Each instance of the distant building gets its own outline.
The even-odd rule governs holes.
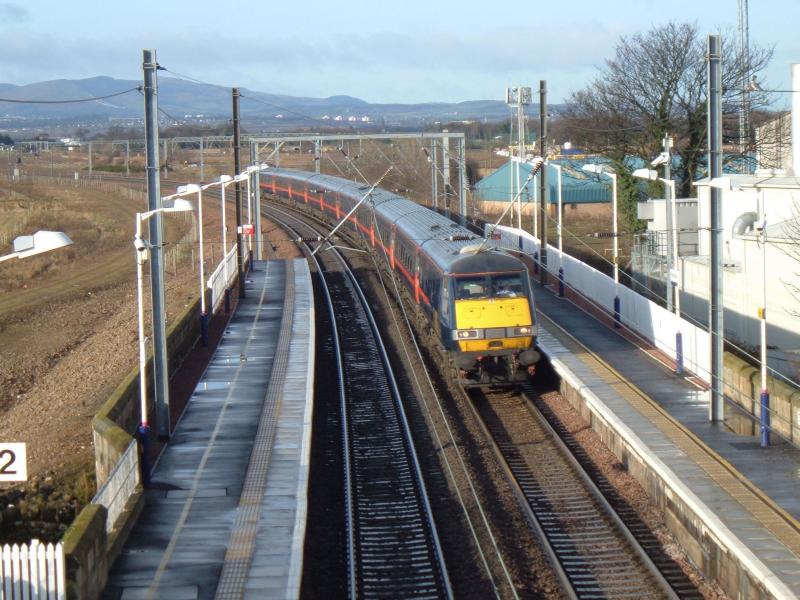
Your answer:
[[[760,346],[760,324],[757,309],[763,305],[762,297],[766,289],[767,338],[770,365],[792,378],[800,375],[800,220],[800,131],[791,131],[792,113],[780,115],[758,128],[758,168],[754,174],[728,174],[729,169],[739,170],[736,165],[729,165],[720,181],[722,216],[724,330],[726,338],[752,351]],[[674,268],[683,314],[705,325],[708,321],[710,282],[710,182],[707,177],[696,182],[697,199],[677,199],[678,261]],[[637,239],[632,254],[632,269],[635,277],[665,297],[667,237],[665,200],[655,200],[639,206],[639,217],[648,220],[648,231]],[[792,110],[796,124],[800,118],[800,94],[793,94]],[[800,87],[800,65],[793,65],[793,89]],[[761,241],[759,228],[766,221],[766,245]]]
[[[773,119],[756,128],[757,163],[760,168],[773,169],[792,169],[791,144],[791,113],[783,112]]]
[[[564,210],[579,210],[583,213],[589,214],[611,202],[611,192],[610,185],[580,170],[584,162],[560,161],[551,161],[546,165],[551,214],[555,214],[558,194],[558,171],[553,165],[561,166],[562,170],[561,192]],[[482,212],[487,213],[502,212],[516,195],[521,183],[525,184],[532,167],[529,163],[507,162],[475,185],[474,196]],[[539,194],[539,175],[525,185],[520,198],[523,214],[530,214],[536,204]],[[604,213],[608,208],[602,208]]]

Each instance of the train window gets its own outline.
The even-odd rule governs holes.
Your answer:
[[[483,298],[488,298],[487,278],[483,277],[458,277],[455,279],[456,295],[456,300]]]
[[[522,279],[519,274],[511,274],[507,275],[496,275],[492,277],[492,297],[507,298],[519,297],[524,295],[524,291]]]

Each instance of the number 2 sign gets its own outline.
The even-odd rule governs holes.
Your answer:
[[[8,443],[0,442],[0,482],[18,482],[27,480],[27,468],[26,443]]]

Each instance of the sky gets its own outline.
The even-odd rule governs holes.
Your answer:
[[[671,20],[695,22],[702,34],[721,33],[733,39],[737,31],[738,0],[571,0],[567,2],[476,2],[472,0],[304,1],[214,2],[210,0],[139,0],[135,2],[75,0],[0,1],[0,82],[20,85],[51,79],[75,79],[104,75],[122,79],[141,79],[141,49],[156,48],[159,63],[167,69],[205,82],[286,95],[320,97],[346,94],[377,103],[503,99],[505,86],[528,85],[537,89],[539,80],[547,80],[549,103],[559,103],[591,81],[621,38]],[[788,89],[790,64],[800,61],[800,37],[795,32],[800,16],[800,0],[749,0],[750,44],[775,47],[771,66],[759,79],[765,89]],[[789,104],[787,98],[776,94],[777,109]]]

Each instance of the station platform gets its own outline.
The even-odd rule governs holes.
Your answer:
[[[673,509],[672,519],[685,520],[672,529],[699,527],[723,550],[709,551],[710,546],[681,539],[695,562],[714,571],[725,571],[726,560],[734,554],[750,580],[724,586],[731,596],[752,597],[754,585],[771,597],[800,597],[800,451],[784,442],[763,450],[757,437],[744,437],[709,421],[708,394],[689,379],[678,375],[607,325],[551,290],[534,284],[540,328],[539,342],[545,354],[574,379],[573,386],[582,388],[576,392],[595,403],[591,418],[606,421],[600,428],[606,432],[615,429],[622,434],[604,436],[606,443],[632,463],[653,465],[646,478],[664,477],[676,491],[661,504]],[[686,516],[677,505],[689,507],[700,518]],[[620,450],[620,438],[635,438],[624,451]],[[645,484],[652,496],[657,486]]]
[[[109,576],[103,598],[127,600],[148,599],[186,600],[220,598],[282,598],[299,596],[302,568],[311,432],[315,342],[313,288],[306,260],[256,261],[246,277],[246,298],[241,299],[211,360],[171,438],[156,465],[145,493],[145,506]]]

